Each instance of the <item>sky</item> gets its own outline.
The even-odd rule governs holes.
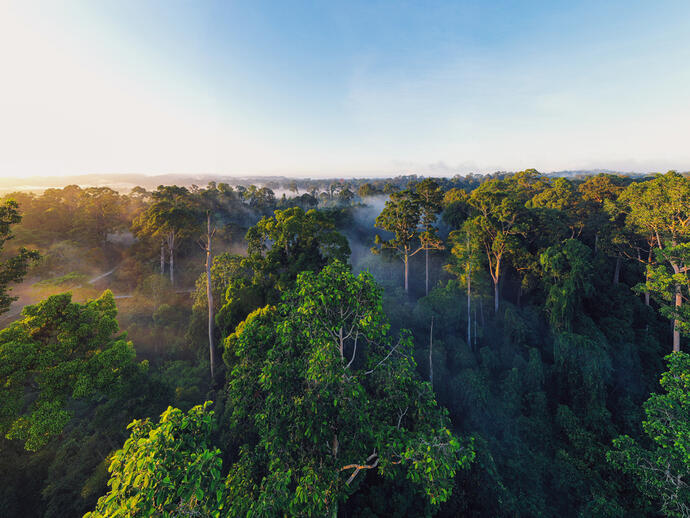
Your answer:
[[[141,0],[65,1],[0,0],[0,177],[20,177],[108,173],[328,176],[373,176],[414,173],[439,176],[531,168],[547,171],[602,168],[620,171],[690,170],[690,1],[418,1],[243,1]]]

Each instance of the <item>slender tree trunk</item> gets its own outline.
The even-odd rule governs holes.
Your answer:
[[[475,306],[474,313],[474,337],[475,351],[476,349],[478,340],[477,325],[477,311]],[[480,300],[481,302],[481,297]]]
[[[408,254],[409,253],[405,252],[404,257],[404,288],[406,293],[410,292],[409,291],[408,286],[408,271],[409,259]]]
[[[621,259],[620,255],[618,255],[616,259],[616,263],[614,272],[613,283],[615,285],[619,284],[620,275]]]
[[[673,351],[676,352],[680,351],[680,332],[678,324],[678,319],[674,319],[673,324]],[[676,284],[675,287],[675,298],[674,305],[677,311],[679,310],[682,304],[682,297],[680,285]],[[673,261],[669,261],[675,274],[680,273],[680,267]],[[659,234],[657,229],[656,234],[656,240],[660,251],[663,247]],[[676,246],[677,244],[674,238],[671,246]]]
[[[430,383],[433,390],[433,360],[432,356],[433,352],[433,328],[434,318],[432,315],[431,320],[430,331],[429,354],[429,377]]]
[[[675,318],[673,324],[673,352],[680,352],[680,335],[679,322],[677,318]],[[682,304],[682,298],[681,285],[677,283],[675,285],[675,297],[674,306],[676,312],[680,311]],[[675,274],[680,274],[680,269],[678,265],[675,261],[670,261]],[[675,241],[674,244],[675,247]]]
[[[680,352],[680,338],[679,323],[678,319],[674,319],[673,330],[673,352]],[[682,297],[679,284],[676,284],[675,289],[675,306],[677,312],[682,304]]]
[[[498,280],[494,280],[494,309],[496,314],[498,313],[499,305],[499,284]]]
[[[484,315],[483,306],[483,301],[481,296],[479,297],[480,313],[480,319],[482,327],[486,326],[485,325]],[[476,325],[475,327],[475,344],[476,342]],[[476,319],[476,307],[475,309],[475,321]]]
[[[468,262],[467,267],[467,343],[469,348],[472,349],[471,336],[471,272],[470,265]]]
[[[212,383],[214,379],[215,354],[214,349],[214,310],[211,273],[212,259],[212,237],[210,211],[207,214],[207,233],[206,256],[206,262],[205,267],[206,273],[207,287],[206,287],[208,307],[208,328],[209,350],[210,372]]]
[[[425,295],[428,296],[429,290],[429,251],[427,248],[425,251]]]
[[[175,237],[174,233],[170,233],[168,243],[169,248],[170,260],[170,277],[171,283],[174,289],[174,257]]]
[[[501,264],[500,259],[498,259],[495,268],[495,272],[491,275],[494,282],[494,310],[497,315],[499,307],[500,287],[500,282],[501,278],[500,273],[500,268]]]
[[[165,271],[165,256],[164,245],[164,241],[161,241],[160,260],[160,271],[161,275],[164,275]]]

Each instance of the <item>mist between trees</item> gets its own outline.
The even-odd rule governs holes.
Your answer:
[[[121,193],[107,187],[47,189],[38,195],[20,191],[4,197],[0,218],[2,330],[0,334],[0,425],[3,431],[0,506],[2,516],[544,516],[689,516],[687,439],[689,433],[687,337],[690,333],[690,178],[675,172],[644,177],[607,174],[549,176],[530,171],[437,179],[409,176],[385,179],[325,180],[272,179],[262,184],[167,185]]]

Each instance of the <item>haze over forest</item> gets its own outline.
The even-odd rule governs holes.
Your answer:
[[[683,516],[687,495],[681,483],[689,466],[681,450],[687,418],[689,305],[690,179],[687,174],[626,175],[604,173],[549,175],[528,171],[429,179],[414,175],[375,179],[266,179],[260,186],[246,182],[136,187],[121,193],[109,187],[67,187],[6,194],[2,200],[3,242],[0,349],[3,411],[1,506],[5,516],[175,516],[186,513],[207,516],[535,516]]]

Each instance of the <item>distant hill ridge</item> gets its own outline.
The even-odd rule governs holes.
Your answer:
[[[137,185],[151,190],[160,185],[174,184],[188,186],[195,185],[204,186],[213,181],[218,183],[223,182],[233,185],[247,185],[251,184],[262,185],[270,184],[285,185],[292,181],[308,180],[323,181],[347,181],[358,183],[365,179],[384,180],[405,177],[426,177],[430,176],[451,178],[451,175],[438,176],[425,174],[407,174],[393,175],[386,177],[373,174],[370,176],[362,175],[355,178],[345,178],[341,175],[310,177],[306,176],[292,177],[277,175],[255,175],[239,176],[204,174],[193,175],[185,174],[165,174],[148,176],[139,174],[122,173],[112,174],[91,174],[64,176],[38,176],[19,179],[17,178],[0,177],[0,192],[23,191],[41,192],[49,188],[60,188],[70,185],[78,185],[82,187],[110,187],[119,191],[128,191]],[[570,178],[600,174],[600,173],[615,174],[638,177],[654,173],[623,172],[606,169],[593,169],[591,170],[567,170],[542,173],[550,177],[566,177]],[[452,175],[458,177],[485,175],[477,173]]]

